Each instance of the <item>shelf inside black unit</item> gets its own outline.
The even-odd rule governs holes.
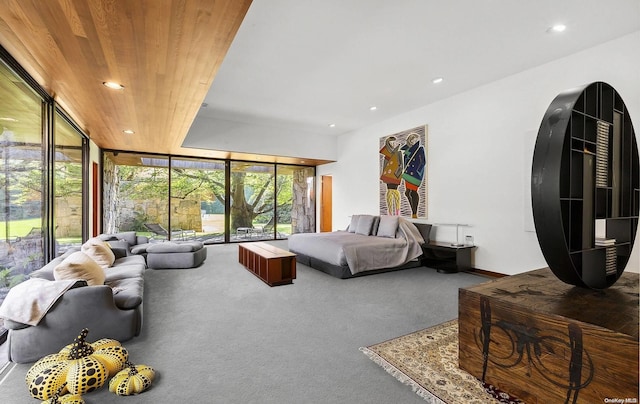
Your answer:
[[[585,283],[591,287],[599,289],[607,288],[606,267],[606,249],[594,249],[583,251],[582,256],[582,278]]]
[[[585,117],[584,114],[573,110],[571,117],[570,124],[570,129],[571,137],[578,139],[584,139],[584,121]]]
[[[572,200],[570,204],[569,219],[569,232],[570,238],[569,245],[571,251],[579,251],[583,249],[583,247],[587,240],[584,239],[585,233],[583,215],[583,200]]]
[[[589,141],[586,141],[585,139],[583,147],[583,152],[588,154],[595,155],[596,155],[597,149],[597,144]]]
[[[600,118],[605,121],[613,124],[614,95],[615,91],[612,87],[607,84],[603,83],[601,87],[601,101],[600,105],[601,111]]]
[[[571,138],[571,150],[575,151],[580,152],[584,151],[584,141],[583,139]]]
[[[598,85],[592,85],[588,87],[584,90],[585,98],[585,103],[584,110],[585,114],[593,117],[597,117],[598,107]]]
[[[598,120],[594,118],[587,116],[584,122],[584,139],[587,141],[595,144],[597,140],[597,124]]]
[[[624,103],[622,99],[614,90],[614,109],[623,113],[625,112]]]
[[[634,218],[611,218],[607,219],[606,226],[606,237],[609,239],[615,239],[617,243],[629,243],[635,235],[631,232],[635,230],[634,225]]]
[[[595,219],[605,219],[611,216],[611,199],[612,193],[610,188],[596,187],[595,202]]]
[[[569,182],[570,196],[572,198],[583,198],[583,189],[582,182],[574,180],[576,178],[583,178],[584,162],[584,154],[576,151],[572,151],[571,156],[571,166],[570,175],[565,178],[561,178],[562,182],[566,181]]]

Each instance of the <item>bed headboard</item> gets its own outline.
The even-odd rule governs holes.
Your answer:
[[[412,222],[417,228],[422,236],[425,242],[427,245],[430,241],[430,233],[432,226],[432,224],[416,222]]]

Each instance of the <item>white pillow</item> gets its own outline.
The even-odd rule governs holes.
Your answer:
[[[399,217],[397,216],[386,215],[382,215],[379,222],[377,236],[382,237],[395,238],[399,223]]]
[[[107,268],[112,266],[115,260],[115,255],[108,244],[98,238],[90,239],[82,245],[81,250],[83,252],[91,258],[96,262],[103,268]]]
[[[54,280],[80,279],[85,280],[89,286],[105,284],[105,274],[103,269],[90,257],[81,251],[78,251],[71,254],[54,268]]]

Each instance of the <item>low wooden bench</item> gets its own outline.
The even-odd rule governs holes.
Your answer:
[[[252,243],[239,243],[239,262],[248,269],[252,273],[270,286],[274,286],[287,284],[291,284],[296,277],[296,254],[290,252],[276,247],[264,242],[256,242]]]

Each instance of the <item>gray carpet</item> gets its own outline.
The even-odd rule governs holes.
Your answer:
[[[87,403],[408,403],[424,403],[419,397],[359,352],[360,348],[434,325],[456,317],[458,288],[484,282],[487,278],[467,273],[443,274],[429,268],[416,268],[346,280],[337,279],[303,265],[297,266],[297,278],[292,285],[269,287],[237,263],[237,245],[208,245],[208,258],[200,268],[180,270],[148,270],[146,274],[144,305],[145,316],[142,335],[122,344],[129,350],[131,362],[150,365],[156,369],[157,377],[151,389],[140,395],[123,398],[110,393],[106,387],[84,396]],[[30,365],[15,365],[0,379],[0,402],[16,404],[37,402],[29,395],[23,380]],[[286,248],[286,240],[272,243]]]

